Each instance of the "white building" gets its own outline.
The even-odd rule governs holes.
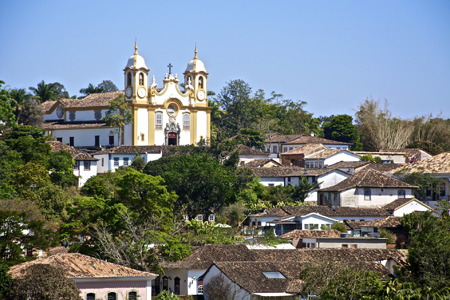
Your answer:
[[[126,145],[188,145],[210,140],[210,109],[207,104],[207,87],[208,73],[203,62],[197,58],[197,48],[194,57],[188,64],[184,73],[185,92],[180,91],[178,76],[171,73],[171,65],[163,80],[163,85],[159,89],[154,78],[149,82],[149,70],[143,57],[138,54],[136,43],[134,55],[129,58],[124,70],[124,91],[92,94],[82,99],[64,99],[43,103],[42,107],[45,113],[43,128],[47,130],[47,134],[55,137],[57,141],[63,142],[79,148]],[[103,119],[111,101],[121,95],[124,96],[132,110],[133,116],[133,121],[122,128],[111,128],[106,125]]]

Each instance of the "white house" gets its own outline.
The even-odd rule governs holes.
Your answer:
[[[252,161],[257,160],[265,160],[269,159],[269,153],[260,150],[254,149],[244,145],[240,145],[239,148],[239,159],[240,159],[239,163],[242,164],[246,164]]]
[[[353,174],[363,169],[372,163],[368,161],[341,161],[336,163],[329,166],[331,168],[336,168],[351,174]]]
[[[127,166],[131,165],[132,160],[138,155],[142,157],[147,164],[150,161],[157,160],[163,156],[163,153],[167,152],[169,148],[168,146],[118,146],[93,153],[93,157],[99,160],[98,167],[98,173],[105,173],[109,171],[114,171],[121,166]]]
[[[372,169],[368,169],[360,171],[336,185],[318,190],[318,205],[324,204],[333,206],[354,207],[381,207],[390,203],[399,198],[413,198],[415,186],[410,185],[379,172]]]
[[[51,141],[47,142],[50,146],[52,152],[57,152],[63,150],[68,151],[72,156],[75,161],[75,165],[73,171],[74,175],[78,177],[78,188],[81,188],[90,177],[97,175],[98,169],[97,162],[98,164],[98,159],[83,151],[77,149],[71,146],[69,146],[57,141],[56,142]]]
[[[360,157],[350,151],[343,149],[329,149],[321,151],[308,155],[306,155],[304,159],[306,168],[321,168],[325,166],[329,166],[341,161],[350,162],[355,162],[359,161]]]
[[[433,209],[429,206],[422,202],[414,198],[400,198],[388,204],[383,207],[385,209],[393,215],[393,216],[398,217],[402,217],[405,215],[415,212],[419,212],[432,211]]]

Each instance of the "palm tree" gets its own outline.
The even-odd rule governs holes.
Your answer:
[[[85,97],[91,94],[96,93],[103,93],[106,91],[105,87],[100,84],[100,85],[96,87],[92,84],[90,83],[88,87],[80,89],[80,93],[84,94],[85,96],[83,97]]]
[[[22,106],[24,105],[25,101],[31,97],[31,93],[30,95],[26,90],[27,89],[20,88],[22,89],[18,89],[14,88],[16,89],[11,89],[9,92],[12,99],[11,104],[15,109],[14,113],[15,117],[16,124],[19,124],[19,120]]]
[[[41,103],[52,100],[53,97],[55,93],[55,86],[51,84],[46,84],[44,80],[42,80],[39,84],[38,82],[37,88],[33,87],[29,87],[29,89],[33,92],[35,96]]]

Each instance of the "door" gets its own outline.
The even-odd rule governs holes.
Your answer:
[[[177,145],[177,133],[171,132],[169,132],[168,135],[168,145]]]
[[[100,136],[95,136],[95,146],[98,147],[100,146]]]

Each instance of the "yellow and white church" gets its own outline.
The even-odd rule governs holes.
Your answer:
[[[210,140],[210,117],[211,109],[207,103],[207,91],[208,73],[203,62],[197,57],[197,47],[195,47],[195,56],[187,65],[183,78],[185,91],[180,91],[179,86],[180,79],[170,71],[173,65],[169,64],[169,73],[165,74],[162,85],[159,89],[154,76],[149,80],[149,70],[143,57],[138,54],[138,48],[136,42],[134,54],[129,58],[124,70],[124,91],[92,94],[82,99],[63,99],[43,103],[42,107],[44,111],[44,123],[43,128],[47,130],[48,135],[54,136],[56,140],[80,148],[85,148],[107,146],[130,145],[144,146],[151,145],[187,145]],[[124,94],[125,98],[133,113],[133,122],[124,126],[122,135],[113,134],[116,128],[108,127],[102,119],[109,108],[109,102],[121,94]]]

